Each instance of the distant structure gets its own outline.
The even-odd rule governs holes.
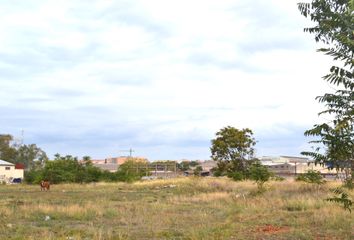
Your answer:
[[[299,174],[305,173],[310,170],[318,171],[326,177],[332,177],[338,174],[335,170],[329,170],[326,166],[316,165],[313,161],[309,159],[304,157],[286,156],[279,156],[275,157],[265,156],[260,158],[261,165],[267,166],[269,170],[280,176],[293,176]]]
[[[194,170],[195,171],[197,167],[201,167],[202,170],[200,171],[199,175],[202,176],[212,176],[213,174],[213,169],[217,167],[217,162],[213,160],[197,160],[198,165],[194,166],[190,166],[190,169],[183,172],[184,175],[186,176],[190,176],[195,174]],[[181,162],[191,162],[188,160],[184,160]]]
[[[95,159],[90,161],[94,164],[93,165],[103,170],[106,170],[112,172],[116,172],[118,169],[120,165],[121,165],[130,159],[134,159],[135,161],[148,162],[147,158],[141,157],[119,156],[121,157],[110,157],[103,159]]]
[[[0,160],[0,183],[3,182],[7,183],[12,181],[14,179],[21,179],[21,181],[24,177],[24,165],[22,164],[15,164],[2,160]]]

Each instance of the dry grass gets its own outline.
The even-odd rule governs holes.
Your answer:
[[[40,192],[38,186],[17,185],[13,186],[0,186],[0,239],[165,239],[352,239],[354,227],[354,216],[337,205],[323,200],[331,194],[330,189],[338,185],[338,183],[328,183],[320,188],[296,182],[273,182],[267,185],[267,192],[258,195],[256,185],[251,182],[234,182],[224,178],[176,178],[176,179],[139,182],[132,184],[119,183],[73,184],[54,185],[49,192]],[[353,191],[349,193],[354,199]]]

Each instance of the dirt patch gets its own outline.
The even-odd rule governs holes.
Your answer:
[[[289,231],[289,227],[280,226],[266,225],[261,227],[260,226],[257,230],[258,232],[262,232],[268,234],[272,234],[288,232]]]

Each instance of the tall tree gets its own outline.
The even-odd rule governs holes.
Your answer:
[[[16,154],[15,162],[18,163],[22,163],[25,165],[26,169],[29,169],[39,167],[43,165],[46,160],[48,160],[46,153],[35,144],[31,144],[27,145],[22,145],[17,149]]]
[[[0,159],[3,160],[7,161],[12,162],[15,160],[16,154],[16,148],[13,147],[11,143],[13,140],[13,136],[8,134],[1,134],[0,137]]]
[[[354,86],[353,71],[354,65],[354,0],[314,0],[310,3],[299,3],[298,6],[301,14],[311,19],[317,25],[303,30],[315,35],[315,41],[323,43],[326,47],[317,50],[332,57],[337,65],[332,66],[329,73],[322,78],[337,87],[336,93],[327,93],[322,96],[316,97],[320,102],[325,104],[326,109],[318,114],[328,114],[334,116],[332,121],[316,125],[311,129],[304,133],[308,136],[316,136],[320,139],[311,142],[323,144],[324,148],[318,147],[312,152],[303,152],[303,155],[312,156],[317,163],[324,164],[330,167],[345,170],[348,178],[352,178],[354,170]]]
[[[230,126],[229,126],[222,129],[216,133],[216,138],[211,141],[212,145],[210,149],[212,156],[211,156],[214,161],[217,161],[218,167],[218,171],[224,174],[238,171],[243,172],[247,169],[247,160],[253,159],[255,150],[253,148],[256,143],[255,139],[253,137],[253,132],[247,128],[240,130]]]

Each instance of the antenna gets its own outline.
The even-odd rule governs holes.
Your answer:
[[[120,152],[129,152],[129,157],[132,157],[132,153],[135,152],[131,147],[129,150],[120,150]]]
[[[21,133],[21,145],[25,144],[24,143],[24,131],[22,128]]]

